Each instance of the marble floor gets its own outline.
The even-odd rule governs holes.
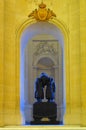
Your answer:
[[[4,129],[9,130],[9,129],[13,130],[13,129],[17,130],[21,129],[22,130],[28,130],[26,129],[31,130],[47,130],[45,129],[50,130],[86,130],[86,127],[72,126],[54,126],[56,125],[52,126],[53,125],[49,126],[45,126],[41,125],[39,126],[8,126],[0,127],[1,130]]]

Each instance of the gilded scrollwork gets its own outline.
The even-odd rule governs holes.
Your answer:
[[[42,2],[39,6],[39,7],[40,8],[36,9],[29,14],[28,17],[30,17],[37,20],[38,21],[49,21],[47,20],[54,18],[52,17],[56,17],[55,13],[51,10],[49,8],[47,9],[45,4]]]

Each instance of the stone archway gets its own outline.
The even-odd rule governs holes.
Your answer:
[[[58,41],[59,38],[59,43],[61,44],[63,51],[63,55],[64,53],[63,57],[65,57],[64,48],[65,48],[64,43],[65,42],[64,39],[63,35],[60,31],[56,26],[52,24],[47,22],[43,22],[43,23],[38,22],[38,23],[33,24],[28,27],[25,29],[24,30],[21,36],[21,41],[20,39],[21,45],[21,63],[20,61],[21,67],[21,69],[24,68],[24,63],[23,65],[24,57],[24,53],[22,53],[23,52],[24,52],[25,47],[30,39],[35,35],[40,34],[49,34],[54,36]],[[23,86],[23,89],[20,91],[23,95],[20,99],[20,102],[22,106],[26,103],[24,99],[24,91],[25,93],[24,88]],[[63,76],[64,81],[62,82],[64,82],[64,86],[62,91],[64,99],[63,97],[64,100],[65,98],[65,90],[64,92],[65,84],[65,77]],[[22,74],[24,74],[24,70],[21,71],[20,69],[21,73],[22,76],[20,76],[21,81],[23,81],[23,76]],[[60,107],[63,108],[61,109],[65,108],[65,103],[62,99],[63,106],[62,103]],[[45,31],[41,30],[40,29],[41,23],[44,27],[43,26],[44,30]],[[30,29],[31,27],[30,35],[27,35],[28,33],[28,29]],[[65,63],[63,60],[63,64],[65,69]],[[19,49],[17,54],[18,54],[20,49],[18,45],[18,49]],[[58,119],[61,120],[62,120],[63,116]],[[50,30],[50,28],[53,28],[53,31]],[[65,75],[64,73],[64,69],[63,70],[63,75]],[[64,116],[64,109],[62,113],[63,113]],[[24,37],[25,35],[25,39],[23,39]],[[19,63],[19,58],[18,61]],[[33,30],[35,29],[35,31]],[[28,38],[26,37],[28,36]],[[57,38],[58,36],[58,40]],[[19,83],[19,81],[17,82]],[[19,86],[19,84],[17,85]],[[20,86],[22,86],[21,84]],[[24,108],[23,106],[22,108]],[[34,31],[34,34],[33,32]]]

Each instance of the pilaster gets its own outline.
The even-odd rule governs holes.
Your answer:
[[[82,106],[81,113],[81,124],[82,126],[86,126],[86,12],[85,14],[86,10],[86,5],[85,7],[86,3],[86,0],[80,0],[80,34],[81,48],[81,98],[82,104],[81,108]]]
[[[2,1],[4,0],[0,1],[0,126],[3,126],[4,125],[3,118],[3,109],[4,105],[3,107],[4,95],[4,72],[3,74],[4,68],[3,64],[4,62],[4,1]]]
[[[16,59],[15,54],[16,56],[16,51],[15,47],[16,49],[15,38],[15,21],[16,23],[15,18],[15,0],[5,0],[4,3],[4,103],[3,101],[4,107],[4,124],[7,125],[13,125],[17,123],[16,110],[17,105],[16,100],[16,69],[15,62],[16,64]]]
[[[80,19],[80,15],[79,0],[70,0],[69,15],[69,30],[70,28],[69,37],[69,48],[70,62],[69,60],[70,64],[70,106],[71,104],[70,109],[70,114],[71,116],[69,125],[70,124],[74,125],[77,124],[75,125],[80,125],[80,121],[81,105],[81,81],[80,77],[81,73],[80,63],[81,65],[80,56],[80,25],[79,23]]]

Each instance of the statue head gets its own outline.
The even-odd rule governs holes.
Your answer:
[[[40,77],[48,77],[48,74],[44,73],[43,71],[40,75]]]

